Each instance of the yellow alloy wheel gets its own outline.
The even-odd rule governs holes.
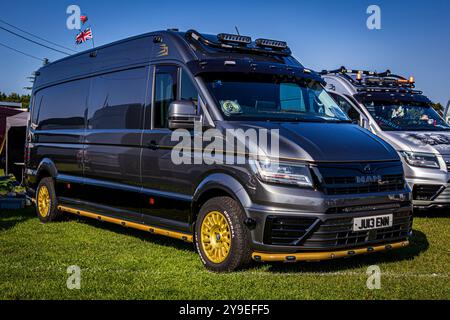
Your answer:
[[[224,262],[230,253],[231,245],[231,237],[229,224],[225,216],[221,213],[217,211],[212,211],[206,215],[202,222],[201,229],[201,244],[205,254],[210,261],[217,264]]]
[[[50,207],[51,201],[49,192],[48,188],[44,185],[42,185],[39,189],[37,200],[38,210],[39,208],[39,214],[43,217],[47,217],[50,211]]]

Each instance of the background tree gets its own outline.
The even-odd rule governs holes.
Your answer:
[[[10,93],[8,96],[6,93],[0,92],[0,101],[7,102],[11,102],[22,103],[22,107],[27,109],[29,108],[30,100],[30,95],[20,95],[16,93]]]

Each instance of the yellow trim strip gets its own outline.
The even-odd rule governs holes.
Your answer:
[[[151,233],[165,236],[182,240],[188,242],[193,242],[193,235],[172,231],[138,223],[128,221],[114,218],[99,214],[82,210],[81,210],[59,205],[58,210],[86,217],[108,222],[139,230],[146,231]]]
[[[400,242],[375,246],[370,246],[362,248],[336,251],[322,252],[312,252],[290,253],[276,253],[252,252],[252,258],[256,261],[274,262],[277,261],[291,262],[300,261],[316,261],[327,260],[371,253],[376,252],[389,250],[401,248],[405,247],[409,245],[409,241]]]

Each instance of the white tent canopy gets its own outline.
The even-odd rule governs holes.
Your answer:
[[[28,121],[29,117],[29,112],[23,112],[7,118],[6,123],[6,132],[8,132],[11,127],[16,127],[27,126]]]
[[[8,154],[8,149],[9,151],[8,144],[8,139],[9,141],[8,134],[10,128],[15,127],[26,127],[29,119],[29,112],[22,112],[7,118],[6,121],[6,129],[5,133],[6,145],[6,174],[9,174],[8,165],[9,167]]]

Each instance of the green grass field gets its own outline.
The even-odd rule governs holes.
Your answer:
[[[205,270],[191,244],[96,221],[73,217],[64,222],[42,225],[35,216],[33,207],[24,211],[0,212],[0,299],[235,299],[450,299],[450,214],[443,212],[416,218],[414,224],[414,236],[411,247],[395,251],[326,262],[290,264],[255,264],[251,269],[229,274],[214,274]],[[366,271],[368,266],[377,264],[382,269],[381,290],[369,290],[366,285],[367,278]],[[67,290],[67,267],[73,265],[81,266],[81,290]]]

